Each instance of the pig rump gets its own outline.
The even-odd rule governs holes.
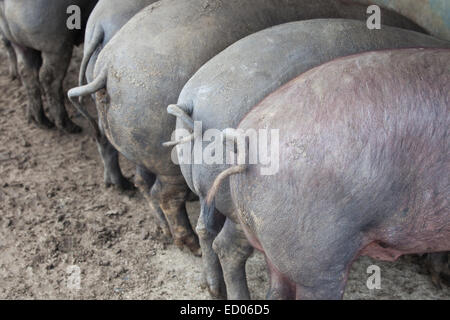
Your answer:
[[[406,49],[373,52],[339,59],[309,71],[273,93],[250,112],[239,125],[239,129],[258,128],[280,129],[280,171],[274,176],[261,176],[259,165],[249,165],[245,171],[230,177],[230,187],[239,218],[251,243],[265,254],[271,273],[270,298],[340,299],[343,295],[348,271],[354,259],[361,254],[384,260],[396,260],[401,254],[450,251],[450,217],[448,207],[449,189],[449,143],[448,139],[450,87],[450,51],[446,49]]]

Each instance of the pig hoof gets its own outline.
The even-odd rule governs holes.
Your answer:
[[[216,278],[212,278],[207,276],[208,275],[204,275],[203,280],[201,286],[203,289],[207,289],[209,293],[213,299],[224,300],[228,299],[227,298],[226,291],[224,282]]]
[[[118,188],[122,191],[131,191],[136,189],[136,186],[135,188],[134,183],[130,182],[131,181],[125,178],[124,178],[122,179],[121,179],[119,183],[117,183]]]
[[[208,291],[210,295],[213,299],[220,300],[227,300],[227,296],[226,295],[221,288],[212,287],[208,286]]]
[[[118,190],[123,192],[126,191],[132,191],[136,190],[136,188],[129,180],[125,179],[123,181],[119,182],[113,182],[109,180],[104,181],[105,188],[110,189],[108,188],[116,187],[117,189]]]
[[[185,242],[185,244],[193,254],[197,257],[201,257],[202,255],[202,251],[199,244],[198,239],[195,237],[191,237],[191,239],[190,240]]]
[[[226,294],[225,294],[223,289],[219,286],[216,286],[206,285],[209,293],[212,298],[218,300],[226,300],[227,298]]]
[[[106,188],[110,188],[114,186],[120,191],[134,191],[138,188],[135,185],[126,178],[121,175],[117,178],[114,179],[112,174],[107,170],[105,170],[104,180],[104,184]]]
[[[164,238],[169,239],[170,239],[172,238],[172,234],[169,228],[165,226],[159,226],[159,230],[160,229],[162,234]]]
[[[173,243],[174,242],[173,239],[172,235],[168,227],[159,225],[157,225],[157,230],[156,232],[158,240],[165,245],[169,245]]]
[[[187,247],[195,256],[200,257],[202,256],[202,251],[199,244],[198,238],[194,235],[189,235],[181,238],[175,239],[174,240],[174,244],[181,250],[185,247]]]
[[[55,125],[44,115],[43,115],[36,118],[32,116],[29,116],[28,118],[28,122],[29,124],[33,123],[38,127],[42,129],[51,129],[55,127]]]

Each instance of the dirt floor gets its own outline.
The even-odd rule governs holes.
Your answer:
[[[78,135],[66,135],[55,130],[45,131],[28,124],[25,119],[26,96],[18,81],[12,81],[8,78],[5,50],[0,48],[0,299],[210,299],[208,291],[200,286],[202,275],[201,260],[162,241],[148,208],[142,196],[136,192],[124,193],[114,189],[105,189],[102,180],[102,166],[93,140],[85,133]],[[450,288],[436,290],[417,262],[417,258],[406,257],[395,263],[382,263],[363,258],[356,261],[350,274],[345,299],[450,299]],[[261,254],[255,254],[247,264],[248,277],[252,298],[263,299],[267,288],[267,275]],[[367,268],[375,263],[381,268],[381,290],[369,290],[366,285],[368,277]],[[66,84],[67,89],[76,84],[81,51],[78,47]],[[77,266],[81,272],[80,289],[73,280],[74,275],[72,266]],[[199,208],[197,203],[190,203],[189,208],[194,223],[197,218]],[[133,165],[125,160],[120,159],[128,177],[133,175]],[[67,101],[68,110],[74,110]]]

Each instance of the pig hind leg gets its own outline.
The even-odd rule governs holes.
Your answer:
[[[56,52],[48,53],[42,52],[43,64],[40,71],[40,81],[47,100],[50,114],[58,128],[69,133],[78,133],[82,129],[72,122],[69,117],[65,107],[65,98],[63,90],[63,81],[70,63],[72,52],[72,48],[66,45],[64,49]]]
[[[151,191],[151,196],[159,201],[159,205],[168,223],[175,245],[181,249],[185,246],[196,255],[200,257],[201,253],[198,239],[191,226],[187,213],[185,203],[190,191],[183,177],[184,176],[157,176],[157,179]]]
[[[341,265],[336,260],[336,265],[328,270],[324,271],[324,266],[329,262],[315,260],[322,265],[316,267],[308,266],[300,262],[295,267],[302,276],[297,278],[295,282],[290,280],[287,275],[283,274],[276,268],[274,263],[266,256],[266,262],[269,270],[270,278],[270,287],[266,297],[269,300],[290,300],[294,299],[303,300],[335,300],[342,299],[346,282],[347,274],[351,262],[345,265]],[[310,270],[306,274],[304,270]]]
[[[42,100],[41,89],[39,78],[39,70],[42,64],[40,52],[27,48],[17,46],[13,46],[18,54],[18,58],[21,63],[19,65],[19,73],[22,82],[26,90],[28,100],[27,109],[27,115],[28,121],[36,123],[39,127],[46,128],[50,128],[54,126],[52,122],[47,117],[44,112]]]
[[[136,169],[135,185],[144,196],[150,206],[151,210],[155,217],[159,228],[161,229],[164,236],[168,238],[172,237],[168,223],[159,205],[159,200],[157,197],[160,188],[159,181],[157,186],[155,185],[156,177],[154,174],[139,166]]]
[[[102,134],[101,139],[96,139],[97,147],[103,163],[104,167],[104,182],[107,188],[115,184],[120,190],[132,190],[134,187],[132,183],[128,179],[123,176],[120,166],[119,161],[119,153],[115,148],[109,141],[104,133],[101,121],[99,119],[99,128]],[[149,187],[153,184],[154,180]]]
[[[241,226],[235,223],[231,220],[228,217],[224,226],[215,240],[212,247],[219,257],[223,272],[227,290],[227,297],[231,300],[247,300],[251,298],[248,290],[245,266],[248,259],[253,252],[253,248],[249,242]]]
[[[346,227],[342,228],[335,227],[331,229],[325,224],[315,226],[314,234],[286,233],[282,225],[275,222],[259,240],[264,248],[269,269],[271,273],[271,298],[291,298],[295,287],[295,298],[310,300],[342,300],[349,270],[354,260],[367,243],[359,228],[350,229]],[[275,238],[278,242],[271,242]]]
[[[207,217],[208,221],[208,226],[206,225],[205,218],[207,214],[205,199],[200,198],[201,210],[196,229],[199,238],[202,255],[203,268],[205,284],[213,298],[226,298],[226,291],[221,264],[220,265],[219,257],[213,249],[213,242],[221,230],[224,224],[225,216],[214,208],[213,207],[214,212],[211,213],[211,217]]]
[[[10,77],[14,80],[18,77],[19,73],[18,69],[16,52],[12,46],[11,42],[7,40],[4,38],[2,38],[2,41],[5,47],[7,54],[9,62],[9,73]]]
[[[347,279],[347,275],[351,265],[352,260],[344,263],[340,261],[335,261],[336,265],[327,265],[325,270],[324,265],[320,266],[320,269],[312,269],[310,274],[308,275],[308,279],[302,277],[296,284],[296,299],[319,300],[337,300],[342,299]],[[326,265],[330,262],[321,261]],[[314,285],[309,285],[312,281]]]
[[[348,276],[348,273],[353,262],[363,247],[361,239],[357,236],[353,237],[349,236],[341,236],[340,238],[329,241],[322,241],[319,246],[316,242],[307,244],[308,259],[302,255],[302,249],[296,251],[297,257],[295,260],[294,271],[290,272],[289,279],[292,279],[296,284],[296,299],[333,300],[337,300],[342,299]],[[336,234],[341,235],[346,235],[344,230],[335,230]],[[292,265],[292,261],[287,261],[287,265]]]
[[[295,299],[296,295],[296,285],[276,269],[276,268],[272,263],[266,256],[266,261],[270,277],[270,287],[266,297],[267,300],[291,300]]]

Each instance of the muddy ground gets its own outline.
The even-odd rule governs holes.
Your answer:
[[[137,192],[124,193],[114,189],[105,188],[102,181],[102,167],[94,142],[85,132],[79,135],[66,135],[55,130],[45,131],[28,124],[25,119],[26,96],[18,81],[12,81],[8,78],[5,50],[0,48],[0,299],[210,299],[208,291],[200,286],[202,275],[201,260],[184,251],[180,251],[171,244],[163,242],[143,197]],[[450,299],[450,291],[448,287],[440,291],[435,288],[414,257],[406,257],[395,263],[384,263],[362,258],[355,262],[350,275],[344,299]],[[261,255],[256,253],[246,265],[252,298],[263,299],[267,288],[267,275]],[[368,275],[367,268],[374,264],[381,266],[381,290],[369,290],[366,285]],[[77,48],[65,85],[68,88],[75,86],[82,49]],[[133,165],[121,158],[122,165],[128,177],[133,175]],[[193,224],[197,218],[198,203],[189,203]],[[80,289],[74,277],[77,270],[81,271]],[[86,122],[76,121],[86,128]],[[73,113],[73,108],[67,103],[69,110]]]

